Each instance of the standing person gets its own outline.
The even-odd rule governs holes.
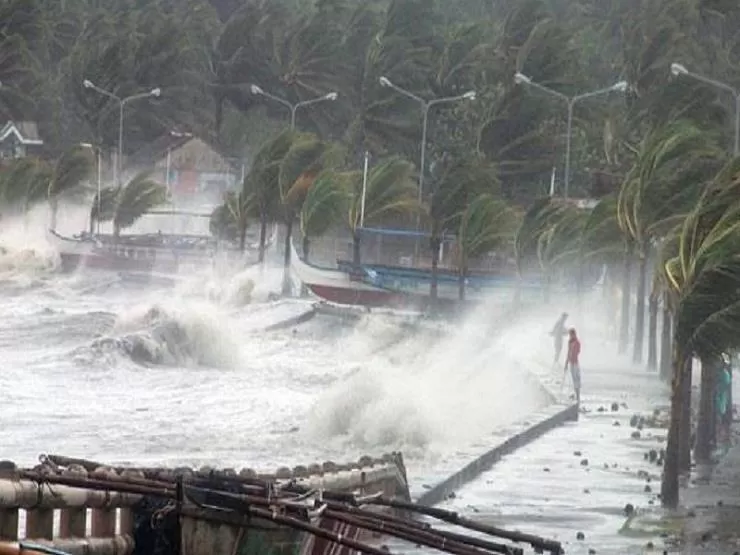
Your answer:
[[[555,324],[550,334],[553,338],[554,346],[554,357],[553,366],[555,366],[559,363],[559,359],[563,348],[563,339],[568,333],[565,324],[568,317],[568,313],[562,313],[560,317]]]
[[[567,357],[565,365],[565,370],[570,369],[572,379],[577,403],[580,404],[581,375],[579,363],[579,358],[581,347],[581,345],[574,328],[570,328],[568,332],[569,337]]]

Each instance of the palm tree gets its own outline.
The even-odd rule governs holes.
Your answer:
[[[242,188],[242,193],[245,198],[250,198],[255,215],[260,221],[259,255],[258,259],[260,263],[264,263],[268,223],[276,220],[280,198],[279,189],[280,164],[291,147],[293,139],[292,133],[284,130],[264,143],[256,154],[249,172],[245,177]]]
[[[683,218],[683,214],[692,206],[699,194],[695,184],[707,170],[706,160],[716,160],[723,155],[708,135],[689,121],[679,121],[650,130],[639,146],[636,160],[621,189],[618,200],[618,221],[634,247],[639,262],[636,305],[636,321],[633,359],[637,364],[643,360],[645,302],[647,295],[648,266],[656,242],[670,228]]]
[[[89,150],[81,147],[76,147],[60,156],[50,168],[50,176],[46,190],[46,197],[50,203],[51,213],[51,229],[56,229],[58,205],[59,198],[74,192],[89,178],[94,168],[94,162]]]
[[[516,214],[506,203],[490,194],[481,194],[473,199],[466,207],[461,216],[458,234],[458,270],[459,274],[458,289],[460,302],[465,300],[465,285],[468,274],[470,261],[481,256],[486,253],[510,248],[513,244],[518,223]]]
[[[114,236],[118,238],[121,230],[131,227],[138,219],[153,208],[167,201],[167,190],[166,186],[151,180],[148,173],[142,172],[129,181],[119,192],[113,219]]]
[[[444,233],[459,226],[459,217],[463,212],[470,198],[477,194],[492,190],[497,183],[497,177],[494,167],[481,160],[464,160],[458,159],[445,169],[444,173],[434,185],[427,207],[427,215],[430,222],[430,230],[431,270],[430,297],[433,303],[437,298],[438,290],[438,271],[440,251]]]
[[[243,191],[237,192],[230,191],[225,195],[223,203],[214,209],[210,217],[209,224],[209,228],[212,234],[221,239],[238,242],[240,251],[244,252],[246,240],[246,233],[248,226],[250,213],[252,209],[251,204],[251,200],[245,196]]]
[[[341,221],[347,209],[347,205],[350,199],[348,190],[340,175],[332,171],[325,171],[320,174],[308,191],[301,208],[300,217],[300,227],[303,238],[302,250],[304,258],[308,263],[310,254],[310,242],[312,237],[322,236],[334,226]]]
[[[90,212],[90,233],[94,233],[94,223],[110,221],[114,219],[120,192],[120,188],[116,187],[106,187],[101,189],[100,194],[96,193],[93,199]],[[98,201],[98,196],[100,197]]]
[[[318,175],[324,170],[339,165],[345,153],[339,147],[322,141],[312,134],[291,132],[291,142],[290,147],[280,161],[278,170],[279,214],[285,226],[284,253],[283,295],[289,295],[291,291],[290,270],[291,245],[293,227],[307,193],[310,189]]]
[[[664,262],[662,269],[675,301],[675,322],[672,339],[673,361],[673,377],[671,401],[671,419],[668,436],[661,494],[663,504],[673,508],[677,505],[679,496],[678,476],[681,468],[681,453],[687,451],[687,446],[682,444],[688,434],[686,425],[690,411],[690,396],[685,394],[691,384],[690,367],[687,362],[694,353],[703,363],[702,381],[707,380],[708,385],[700,390],[708,396],[711,383],[711,361],[737,344],[740,325],[740,223],[740,179],[736,178],[740,162],[736,159],[724,169],[706,189],[683,223],[678,236],[678,254]],[[703,413],[698,431],[697,446],[700,457],[704,458],[710,440],[707,433],[710,403],[706,397],[699,407]]]
[[[348,187],[349,201],[347,216],[347,224],[352,234],[353,246],[353,266],[359,268],[361,261],[361,233],[363,225],[367,223],[380,223],[386,216],[407,215],[420,209],[417,199],[417,186],[414,179],[415,169],[414,165],[401,157],[394,156],[381,161],[369,171],[365,185],[364,218],[362,213],[363,201],[363,174],[358,171],[350,172],[343,177]]]

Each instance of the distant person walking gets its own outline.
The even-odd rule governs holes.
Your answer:
[[[554,355],[553,366],[558,366],[563,346],[563,339],[568,333],[565,324],[568,317],[568,313],[562,313],[560,317],[555,324],[550,334],[553,338],[554,346]]]
[[[574,388],[577,403],[580,404],[581,376],[579,360],[581,345],[574,328],[570,328],[568,332],[569,336],[567,357],[565,365],[564,372],[570,367],[570,370]]]

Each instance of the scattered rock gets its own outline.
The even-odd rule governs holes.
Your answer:
[[[597,409],[597,412],[601,413],[606,412],[606,411],[605,407],[601,406]]]
[[[624,508],[624,512],[625,516],[629,517],[633,515],[635,510],[633,505],[631,503],[627,503]]]
[[[584,488],[583,493],[588,494],[590,494],[590,489],[586,488]]]
[[[703,542],[707,542],[711,540],[712,538],[712,533],[708,531],[704,533],[703,533],[701,537],[701,541]]]
[[[548,467],[544,467],[543,470],[545,472],[550,472],[550,468]]]
[[[692,509],[687,512],[687,517],[692,518],[696,517],[696,513],[695,510]]]
[[[634,431],[633,433],[632,431],[631,438],[634,439],[640,439],[641,437],[641,435],[639,431]]]
[[[592,548],[591,547],[588,551],[588,554],[591,555],[596,555],[596,550]]]
[[[630,426],[632,427],[636,427],[638,423],[639,419],[638,415],[633,415],[630,420]]]
[[[618,403],[614,402],[613,402],[611,406],[612,413],[613,412],[618,412],[619,408],[619,407]]]
[[[723,505],[724,504],[722,500],[720,500],[717,502],[717,506],[722,507]]]
[[[613,425],[614,427],[618,427],[621,426],[620,422],[616,421],[614,421]]]
[[[456,498],[456,494],[454,491],[449,494],[448,493],[447,499],[454,499]]]
[[[575,451],[574,450],[573,455],[578,457],[582,456],[582,452],[580,451]]]
[[[651,493],[652,491],[651,487],[649,485],[645,485],[644,490],[645,493]]]
[[[578,533],[577,531],[576,538],[577,540],[582,541],[585,539],[585,535],[583,532],[579,531]]]
[[[658,453],[655,449],[651,449],[648,453],[650,462],[655,462],[658,458]]]
[[[587,458],[586,460],[585,458],[581,460],[580,463],[581,466],[588,466],[589,463]]]
[[[646,545],[646,548],[649,549],[654,549],[654,545],[652,541],[648,541]]]

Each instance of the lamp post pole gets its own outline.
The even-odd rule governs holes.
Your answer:
[[[161,94],[161,88],[155,88],[147,92],[140,93],[121,98],[121,97],[96,85],[91,81],[87,79],[83,81],[83,86],[115,100],[119,103],[119,122],[118,145],[116,171],[116,181],[119,187],[122,183],[123,128],[124,116],[124,109],[126,104],[134,100],[151,97],[159,97]]]
[[[264,96],[277,102],[288,108],[291,114],[290,127],[291,131],[295,129],[296,121],[296,113],[299,108],[315,104],[326,101],[335,101],[338,97],[338,92],[331,92],[319,97],[296,103],[292,103],[284,99],[265,91],[257,85],[252,84],[250,88],[252,94]]]
[[[515,76],[515,83],[530,86],[557,97],[565,101],[567,105],[566,155],[565,156],[565,164],[563,198],[567,199],[569,194],[572,134],[572,126],[574,107],[577,102],[584,99],[613,92],[623,92],[627,90],[628,86],[627,81],[621,81],[609,87],[600,89],[574,96],[568,96],[560,92],[549,88],[534,81],[524,74],[517,72]]]
[[[390,88],[403,95],[416,101],[421,105],[423,118],[422,125],[422,134],[420,152],[420,162],[418,192],[418,200],[421,205],[423,199],[423,195],[426,149],[429,111],[432,107],[440,104],[456,102],[464,100],[474,100],[476,97],[476,91],[469,91],[463,94],[454,96],[433,99],[428,101],[411,92],[406,90],[395,84],[384,76],[379,79],[381,86]],[[418,230],[420,220],[417,215],[417,228]]]
[[[696,80],[727,92],[733,95],[735,102],[734,143],[733,156],[740,154],[740,92],[730,85],[689,71],[686,67],[678,63],[671,63],[671,74],[677,77],[684,76],[690,77]]]

